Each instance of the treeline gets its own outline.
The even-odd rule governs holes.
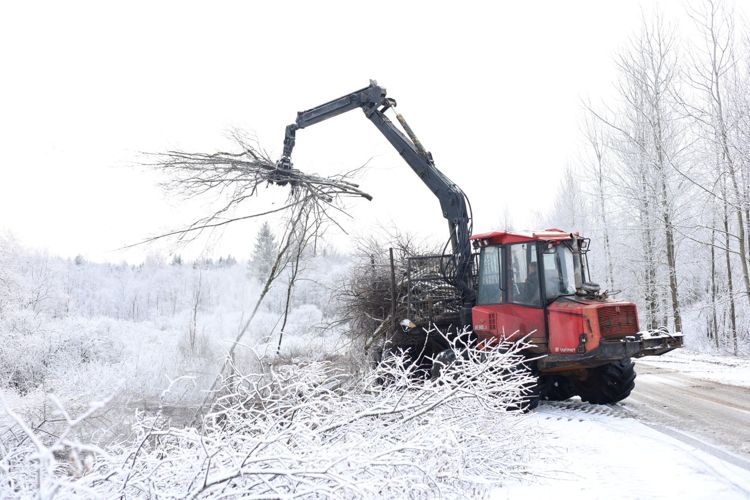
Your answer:
[[[252,305],[266,278],[274,254],[254,251],[249,260],[238,262],[233,256],[184,260],[177,255],[170,258],[152,254],[141,264],[89,262],[80,255],[72,259],[53,256],[22,247],[12,239],[0,236],[0,338],[3,333],[3,321],[18,313],[47,318],[86,317],[103,317],[136,322],[153,320],[199,310],[244,310]],[[291,306],[311,304],[332,315],[334,306],[330,297],[329,277],[345,271],[347,259],[328,253],[317,256],[305,256],[306,278],[295,291]],[[282,311],[286,295],[285,284],[273,288],[265,305],[268,311]],[[279,281],[286,281],[286,270]]]
[[[665,325],[682,332],[694,347],[725,350],[738,354],[747,351],[750,343],[750,282],[748,256],[750,244],[750,37],[729,5],[708,0],[687,9],[687,22],[680,27],[660,13],[644,15],[642,26],[615,58],[619,78],[614,82],[615,96],[600,104],[585,103],[582,161],[564,176],[549,223],[579,229],[593,238],[592,272],[608,290],[621,290],[620,296],[638,301],[643,329]]]

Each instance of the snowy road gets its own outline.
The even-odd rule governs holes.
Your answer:
[[[641,417],[623,405],[590,405],[576,398],[563,402],[544,402],[529,418],[533,427],[545,433],[544,447],[535,451],[531,466],[534,476],[528,481],[507,485],[494,491],[492,497],[496,499],[537,498],[547,497],[581,500],[613,498],[622,499],[691,499],[701,500],[750,499],[750,471],[658,428],[644,423]]]
[[[731,462],[750,471],[750,388],[734,385],[728,385],[687,375],[679,369],[638,362],[636,388],[623,405],[638,415],[639,419],[681,440],[694,445],[718,457]]]
[[[750,499],[750,362],[745,359],[679,353],[675,355],[637,362],[636,388],[626,401],[613,405],[589,405],[576,398],[561,402],[543,402],[537,410],[528,416],[533,427],[543,432],[546,437],[543,448],[535,451],[532,465],[537,477],[530,483],[510,484],[493,492],[493,498],[504,499],[550,496],[563,499],[625,498],[630,499]]]

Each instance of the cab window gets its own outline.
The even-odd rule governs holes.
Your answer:
[[[576,272],[573,251],[566,243],[561,243],[545,250],[543,256],[546,298],[548,302],[555,300],[558,297],[564,295],[573,295],[576,291]]]
[[[502,302],[502,285],[503,281],[502,264],[502,247],[498,246],[489,246],[482,249],[480,256],[480,268],[477,301],[478,305],[498,304]]]
[[[509,245],[511,265],[510,288],[510,302],[512,303],[537,307],[541,307],[539,268],[539,263],[537,257],[537,249],[535,243],[522,243]]]

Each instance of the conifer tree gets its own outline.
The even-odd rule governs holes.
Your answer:
[[[264,222],[260,228],[256,237],[252,258],[249,267],[251,274],[263,280],[269,273],[277,253],[277,243],[274,235],[268,222]]]

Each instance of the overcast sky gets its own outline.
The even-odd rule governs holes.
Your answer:
[[[159,152],[174,148],[205,152],[228,148],[227,132],[235,127],[250,132],[274,157],[280,154],[285,126],[294,120],[296,113],[367,85],[371,77],[386,87],[441,169],[467,192],[474,207],[476,233],[499,227],[507,206],[516,227],[529,227],[550,204],[564,167],[578,161],[582,98],[599,101],[611,95],[615,69],[612,57],[638,29],[642,9],[651,10],[651,2],[593,1],[482,2],[202,2],[121,2],[119,8],[108,2],[4,2],[0,8],[0,162],[0,230],[9,231],[24,244],[66,256],[82,254],[93,260],[138,260],[147,251],[175,251],[170,245],[124,252],[115,249],[190,221],[203,207],[163,196],[150,173],[135,167],[141,151]],[[442,242],[448,235],[437,201],[360,111],[356,111],[299,132],[294,161],[297,168],[321,174],[341,172],[371,160],[360,185],[375,197],[372,202],[356,201],[350,205],[352,219],[340,221],[353,237],[390,226]],[[249,257],[257,225],[252,221],[225,231],[221,238],[179,250],[182,254],[214,253]],[[687,24],[682,2],[664,1],[658,4],[676,23]],[[330,242],[345,246],[347,237],[331,233]],[[279,198],[268,192],[255,207]]]

